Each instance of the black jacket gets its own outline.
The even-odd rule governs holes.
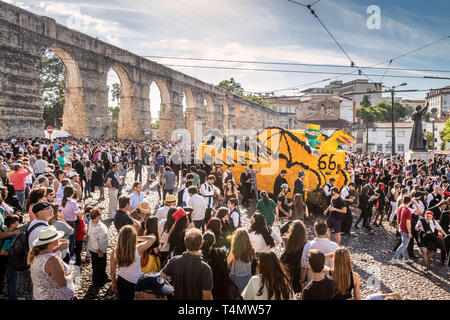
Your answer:
[[[295,181],[294,188],[294,194],[298,194],[297,193],[304,195],[304,186],[303,182],[298,179]]]
[[[274,185],[274,192],[273,194],[275,201],[277,200],[278,196],[281,191],[281,185],[285,183],[287,184],[287,180],[280,175],[278,175],[275,180]]]

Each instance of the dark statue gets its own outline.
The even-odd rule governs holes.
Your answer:
[[[419,104],[416,108],[416,111],[412,114],[412,119],[414,122],[411,135],[410,144],[409,148],[413,151],[427,151],[426,145],[424,143],[424,136],[422,124],[422,118],[425,114],[426,113],[428,108],[428,104],[422,108]]]

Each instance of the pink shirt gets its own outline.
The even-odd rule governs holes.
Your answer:
[[[13,172],[10,177],[10,181],[13,185],[15,190],[17,191],[21,191],[25,190],[26,184],[25,180],[29,173],[28,172],[28,171],[22,168],[17,171]]]

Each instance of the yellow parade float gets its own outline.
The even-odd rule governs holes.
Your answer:
[[[257,176],[258,189],[273,193],[274,182],[276,178],[284,168],[288,173],[283,177],[287,180],[291,190],[287,197],[292,198],[293,187],[300,171],[305,172],[304,185],[308,191],[315,191],[327,184],[331,177],[335,177],[335,186],[340,188],[349,182],[349,175],[345,168],[346,151],[339,148],[343,144],[351,147],[356,140],[346,130],[336,130],[329,138],[320,132],[320,126],[309,124],[305,130],[287,130],[275,127],[270,127],[258,132],[255,139],[247,150],[235,150],[231,147],[224,149],[222,139],[212,139],[207,137],[198,150],[196,157],[209,164],[223,164],[223,171],[227,170],[227,165],[233,165],[231,170],[236,181],[239,185],[239,176],[251,163],[254,169],[258,171]]]

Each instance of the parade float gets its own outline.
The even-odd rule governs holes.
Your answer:
[[[275,127],[270,127],[258,132],[255,139],[247,144],[247,148],[241,146],[234,150],[232,143],[225,149],[222,137],[214,137],[214,133],[206,134],[205,140],[197,151],[197,158],[209,164],[222,164],[224,173],[228,165],[234,165],[231,169],[235,180],[239,185],[239,177],[246,167],[253,163],[253,169],[257,170],[257,182],[259,191],[264,190],[273,194],[274,181],[284,168],[287,172],[285,177],[291,189],[287,196],[292,198],[293,187],[300,171],[305,172],[304,185],[309,192],[316,191],[328,183],[331,177],[335,178],[335,185],[339,188],[348,183],[350,178],[345,168],[346,151],[339,147],[343,144],[351,147],[356,140],[346,130],[337,130],[329,137],[320,132],[320,126],[309,124],[305,130],[287,130]]]

